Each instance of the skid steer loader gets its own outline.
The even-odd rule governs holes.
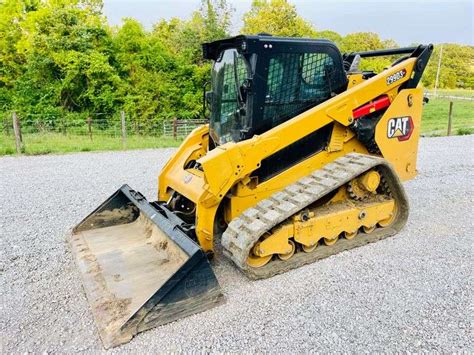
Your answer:
[[[423,97],[419,82],[433,49],[432,45],[344,54],[330,41],[322,40],[272,37],[268,35],[234,37],[202,45],[205,59],[213,60],[211,80],[212,90],[203,95],[211,112],[209,124],[195,129],[184,141],[158,175],[158,200],[150,203],[138,192],[125,185],[75,227],[70,236],[71,245],[103,344],[107,348],[129,341],[138,332],[208,309],[223,302],[223,295],[208,261],[217,249],[233,261],[238,268],[252,279],[265,278],[340,252],[394,235],[405,225],[408,213],[408,201],[401,182],[415,177]],[[360,59],[388,55],[394,63],[379,73],[359,69]]]

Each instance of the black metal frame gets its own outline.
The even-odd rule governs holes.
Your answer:
[[[429,44],[427,45],[421,45],[414,47],[409,47],[389,49],[347,53],[343,55],[343,60],[349,64],[350,66],[357,55],[363,58],[367,58],[385,56],[390,56],[408,54],[408,56],[400,58],[401,59],[393,64],[397,64],[408,58],[417,58],[416,64],[414,70],[414,74],[407,82],[402,85],[400,89],[411,88],[416,88],[422,76],[433,50],[433,44]]]
[[[358,55],[363,58],[375,57],[384,56],[388,56],[406,54],[411,54],[419,47],[406,47],[402,48],[386,49],[369,51],[357,52],[353,52],[347,53],[343,55],[344,60],[347,60],[351,58],[353,59],[356,55]]]

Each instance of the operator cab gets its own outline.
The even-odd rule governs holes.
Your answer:
[[[210,134],[214,147],[232,141],[237,142],[250,138],[254,135],[263,133],[280,124],[346,90],[347,82],[341,54],[333,42],[325,40],[273,37],[269,35],[240,36],[203,44],[203,58],[213,60],[211,79],[212,91],[206,92],[206,100],[211,111],[210,122]]]

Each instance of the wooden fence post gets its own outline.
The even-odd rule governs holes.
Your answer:
[[[452,121],[452,115],[453,105],[453,101],[450,101],[449,108],[448,123],[447,132],[447,136],[449,136],[451,135]]]
[[[16,150],[18,154],[22,154],[24,149],[22,138],[20,123],[17,115],[15,111],[12,114],[13,126],[15,138],[16,146]]]
[[[173,137],[176,141],[177,139],[177,126],[178,122],[176,116],[173,120]]]
[[[89,135],[91,142],[92,140],[92,119],[90,116],[87,118],[88,130]]]
[[[62,116],[61,121],[61,130],[63,135],[65,136],[67,131],[66,130],[66,120],[64,116]]]
[[[123,111],[121,111],[121,119],[122,137],[122,145],[123,149],[126,149],[126,125],[125,112]]]

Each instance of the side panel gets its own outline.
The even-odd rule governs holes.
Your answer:
[[[391,163],[402,181],[413,179],[416,175],[416,166],[423,100],[423,95],[421,87],[414,89],[406,89],[401,91],[387,110],[377,125],[375,133],[375,139],[381,151],[383,157]]]
[[[341,150],[333,152],[329,152],[324,150],[306,159],[268,180],[252,188],[252,184],[246,185],[242,183],[238,183],[232,195],[231,194],[225,217],[226,221],[228,222],[240,215],[243,211],[259,202],[263,199],[267,198],[272,194],[283,189],[292,184],[299,179],[322,167],[328,163],[340,157],[352,152],[367,154],[367,150],[360,142],[355,139],[351,139],[344,144]]]

